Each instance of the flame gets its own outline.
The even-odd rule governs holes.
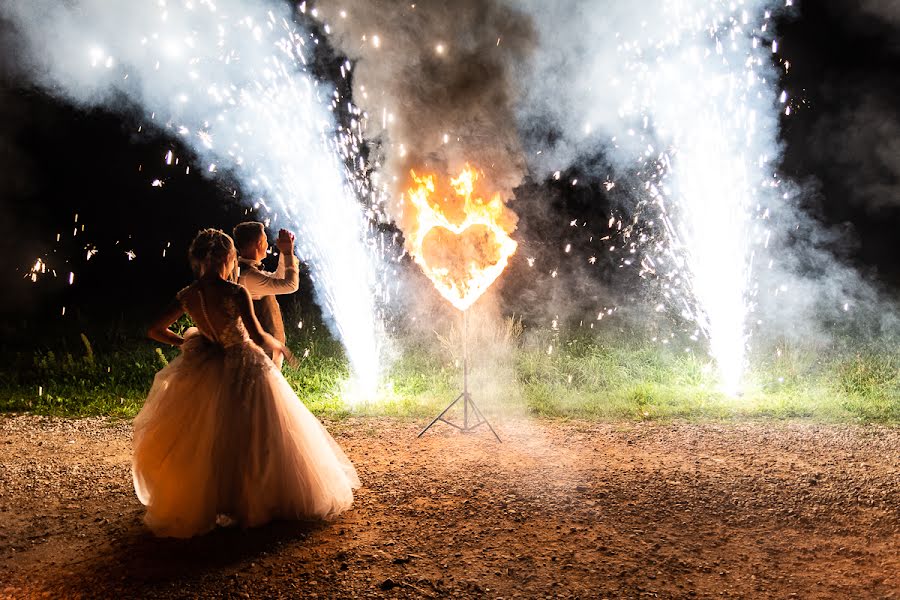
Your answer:
[[[476,191],[475,186],[480,174],[467,164],[458,177],[449,179],[449,187],[433,174],[417,175],[415,171],[410,172],[412,182],[404,197],[404,209],[411,207],[413,212],[406,228],[407,244],[410,253],[444,298],[461,311],[468,309],[492,284],[507,266],[509,257],[516,251],[517,244],[508,234],[514,227],[514,216],[506,207],[499,193],[495,193],[487,203]]]

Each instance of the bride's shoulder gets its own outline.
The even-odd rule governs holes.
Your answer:
[[[226,282],[226,286],[224,290],[223,296],[228,304],[238,309],[250,300],[249,296],[244,286],[230,282]]]
[[[233,295],[238,296],[242,295],[246,293],[246,288],[242,285],[230,281],[226,282],[228,291]]]
[[[183,302],[185,298],[195,286],[196,281],[180,289],[176,294],[176,298],[179,302]]]

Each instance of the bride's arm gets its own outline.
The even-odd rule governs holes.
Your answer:
[[[296,362],[292,353],[287,346],[263,330],[256,317],[251,297],[249,291],[242,285],[238,297],[238,306],[241,318],[252,340],[265,350],[275,353],[281,353],[289,365],[296,366]]]
[[[240,314],[248,333],[253,341],[266,350],[279,352],[283,354],[290,365],[293,360],[293,355],[287,347],[278,340],[263,330],[256,317],[254,312],[253,305],[249,291],[241,285],[241,289],[238,295],[238,306]]]
[[[250,298],[250,292],[242,285],[241,290],[238,294],[238,310],[241,314],[241,318],[252,340],[267,350],[277,350],[283,353],[286,349],[283,344],[267,333],[262,327],[256,317],[256,313],[253,309],[253,302]]]
[[[182,337],[170,330],[169,327],[179,318],[185,313],[180,301],[176,300],[168,306],[162,315],[155,321],[151,325],[147,331],[147,336],[156,341],[176,346],[181,346],[184,341]]]

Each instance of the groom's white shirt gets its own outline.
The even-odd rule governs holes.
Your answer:
[[[299,286],[298,258],[291,254],[280,253],[278,264],[275,272],[268,272],[260,269],[261,264],[239,256],[240,269],[238,282],[247,288],[253,300],[257,300],[264,296],[286,294],[296,292]]]

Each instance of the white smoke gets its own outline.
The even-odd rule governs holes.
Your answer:
[[[180,139],[197,154],[191,168],[234,173],[246,197],[268,208],[277,225],[297,228],[301,257],[308,262],[321,306],[345,346],[354,373],[368,390],[374,387],[378,374],[378,336],[373,302],[374,266],[366,245],[366,225],[340,159],[353,161],[358,140],[353,131],[342,130],[337,137],[331,109],[342,100],[328,87],[317,82],[305,67],[317,40],[294,23],[288,4],[272,1],[214,0],[140,2],[16,0],[0,9],[0,14],[12,22],[25,46],[20,50],[18,71],[27,73],[39,87],[79,105],[129,111],[138,106],[145,118]]]
[[[854,89],[841,90],[847,105],[837,113],[821,115],[813,132],[811,153],[824,164],[830,164],[840,172],[848,192],[846,198],[849,204],[862,206],[874,214],[889,210],[896,210],[900,204],[900,117],[888,98],[879,97],[878,93],[869,90],[878,89],[875,85],[860,85]]]

